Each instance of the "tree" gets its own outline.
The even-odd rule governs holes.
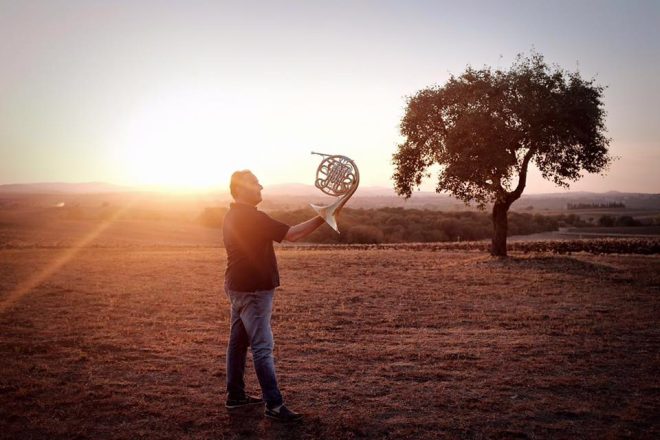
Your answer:
[[[581,171],[595,173],[604,171],[612,161],[608,151],[609,140],[605,135],[604,112],[602,100],[603,88],[591,80],[582,79],[579,72],[568,72],[556,66],[547,66],[542,55],[533,52],[529,57],[519,55],[508,71],[485,67],[479,70],[469,67],[458,77],[452,75],[445,85],[429,87],[408,98],[406,111],[401,123],[401,132],[405,139],[393,156],[395,189],[399,195],[410,197],[414,186],[420,186],[423,178],[430,176],[429,167],[440,164],[436,191],[450,193],[467,204],[474,202],[483,210],[488,203],[493,203],[492,214],[493,232],[491,254],[506,257],[507,215],[511,204],[521,197],[526,184],[530,161],[536,165],[544,178],[566,188],[581,177]]]

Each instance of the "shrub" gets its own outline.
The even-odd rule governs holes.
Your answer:
[[[350,228],[347,233],[347,243],[382,243],[384,236],[383,231],[378,228],[374,226],[366,225],[357,225]]]
[[[621,216],[616,219],[615,224],[617,226],[622,226],[626,227],[633,226],[640,226],[641,224],[642,223],[629,216]]]
[[[207,227],[216,228],[221,228],[223,224],[225,216],[228,210],[227,208],[218,207],[214,207],[208,208],[207,206],[198,218],[199,223]]]

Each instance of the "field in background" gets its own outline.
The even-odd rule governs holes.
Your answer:
[[[82,240],[95,247],[196,246],[222,246],[220,227],[226,208],[208,208],[209,200],[140,199],[113,200],[97,195],[89,195],[77,206],[74,201],[69,205],[52,195],[41,197],[27,195],[22,198],[0,200],[0,249],[21,248],[58,248],[78,245]],[[493,230],[488,214],[467,211],[445,212],[391,209],[368,211],[347,209],[339,220],[342,235],[338,236],[330,228],[322,227],[308,238],[311,242],[332,242],[336,241],[366,243],[393,242],[462,242],[488,238]],[[660,225],[606,228],[584,228],[561,227],[562,220],[524,212],[510,214],[509,234],[526,234],[511,237],[511,242],[523,240],[566,240],[614,236],[645,238],[657,241],[660,236]],[[310,209],[306,211],[277,211],[271,213],[291,225],[307,219],[314,213]],[[654,215],[660,219],[660,210]],[[531,235],[534,231],[546,231]]]
[[[287,427],[268,422],[258,409],[228,413],[223,406],[224,355],[228,326],[227,300],[222,292],[223,249],[180,245],[176,248],[136,246],[129,247],[91,248],[76,253],[66,247],[0,250],[0,301],[4,302],[26,282],[59,261],[59,268],[0,315],[0,438],[18,438],[316,438],[655,438],[659,436],[660,391],[658,384],[660,256],[519,254],[508,260],[492,259],[480,251],[407,249],[277,250],[284,284],[276,296],[274,326],[278,374],[287,403],[308,415],[303,425]],[[259,390],[253,373],[249,370],[248,389]]]

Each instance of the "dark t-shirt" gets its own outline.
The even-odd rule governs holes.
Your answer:
[[[280,285],[278,268],[273,246],[273,241],[281,242],[289,231],[289,226],[274,219],[252,206],[233,202],[224,220],[223,231],[223,237],[227,255],[227,266],[225,274],[225,283],[228,288],[235,291],[250,292],[261,290],[270,290]]]

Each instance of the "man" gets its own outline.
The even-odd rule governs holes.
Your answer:
[[[300,420],[303,416],[288,409],[284,404],[277,382],[274,365],[273,350],[274,342],[270,323],[274,293],[279,284],[279,274],[272,241],[296,241],[310,234],[325,222],[318,216],[292,227],[273,219],[255,208],[262,200],[261,193],[262,187],[256,177],[248,170],[234,172],[231,177],[230,190],[234,200],[224,220],[223,235],[227,256],[227,266],[225,274],[225,290],[231,303],[231,319],[230,334],[227,352],[227,396],[226,407],[232,409],[250,405],[266,403],[265,416],[277,420],[287,422]],[[244,375],[248,345],[251,349],[255,370],[263,395],[263,399],[248,396],[245,392]]]

